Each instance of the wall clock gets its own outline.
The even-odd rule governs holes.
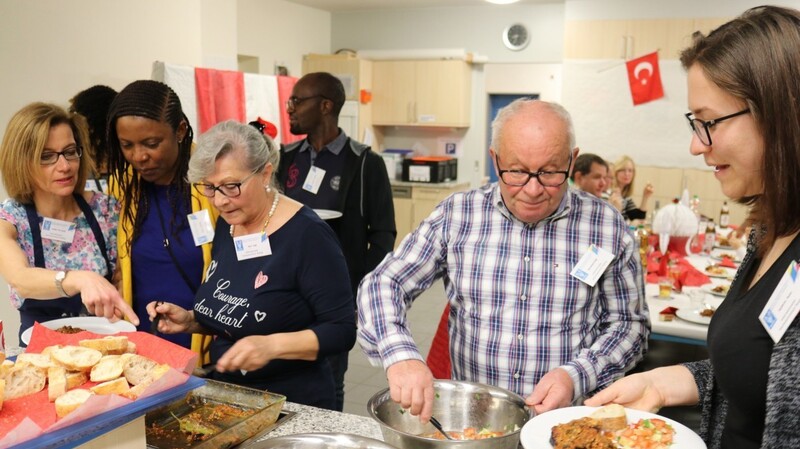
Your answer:
[[[511,25],[504,29],[502,36],[503,44],[509,49],[513,51],[520,51],[528,45],[530,38],[527,28],[521,24],[517,23]]]

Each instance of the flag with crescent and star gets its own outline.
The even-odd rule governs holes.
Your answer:
[[[657,52],[654,52],[626,62],[628,77],[634,106],[649,102],[663,97],[664,93],[660,75]]]

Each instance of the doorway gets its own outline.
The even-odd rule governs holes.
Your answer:
[[[489,94],[489,111],[487,119],[487,136],[486,149],[490,148],[492,135],[491,124],[500,109],[506,106],[515,100],[521,98],[539,99],[539,94]],[[494,162],[486,151],[486,156],[485,175],[489,177],[489,182],[496,182],[498,179],[494,166]]]

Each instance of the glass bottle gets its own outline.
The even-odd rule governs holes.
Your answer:
[[[703,249],[705,253],[710,254],[714,248],[716,236],[716,229],[714,221],[712,219],[708,219],[704,240],[704,244]]]
[[[724,201],[720,211],[719,221],[720,227],[726,228],[730,225],[729,208],[727,202],[728,201]]]

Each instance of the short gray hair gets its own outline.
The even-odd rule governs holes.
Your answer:
[[[576,146],[576,141],[574,127],[571,116],[567,110],[559,104],[535,99],[527,97],[523,97],[515,100],[500,110],[491,125],[492,134],[491,145],[495,152],[499,152],[499,138],[508,119],[516,115],[525,106],[532,103],[537,102],[548,107],[553,112],[562,118],[566,126],[568,134],[569,146],[568,150],[573,150]]]
[[[187,177],[190,183],[198,182],[213,174],[215,162],[220,158],[230,153],[242,151],[244,157],[241,162],[248,171],[255,172],[264,168],[268,162],[273,165],[273,174],[271,182],[275,187],[279,160],[279,151],[273,140],[251,126],[243,124],[233,120],[228,120],[217,124],[199,137],[197,147],[191,157]]]

